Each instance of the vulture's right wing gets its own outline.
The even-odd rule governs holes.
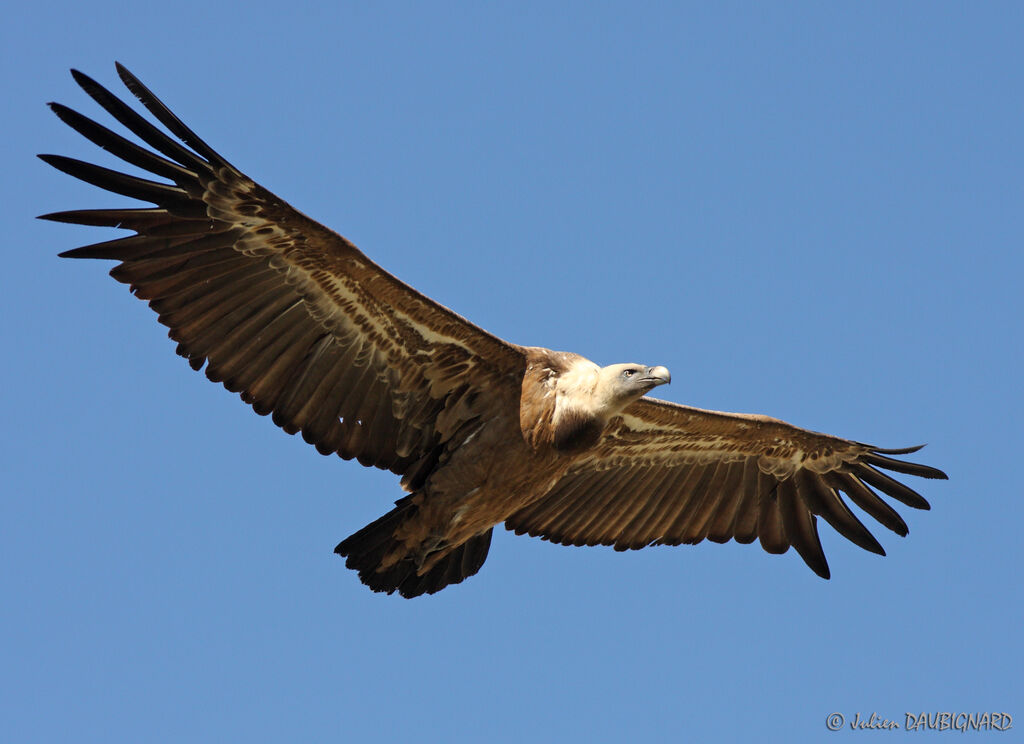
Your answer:
[[[96,186],[157,205],[147,208],[82,210],[44,215],[48,220],[134,230],[135,235],[68,251],[62,256],[118,260],[111,274],[151,305],[194,370],[206,365],[206,373],[290,433],[299,432],[320,450],[405,475],[404,484],[413,488],[429,474],[445,442],[471,419],[515,411],[524,364],[523,350],[487,333],[383,271],[345,239],[301,213],[238,171],[190,130],[124,67],[117,65],[121,79],[157,120],[182,142],[174,140],[89,77],[73,70],[76,82],[111,115],[154,150],[141,147],[65,106],[50,104],[61,120],[101,147],[166,181],[151,181],[62,156],[40,155],[48,164]]]

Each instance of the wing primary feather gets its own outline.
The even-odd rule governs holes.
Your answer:
[[[101,148],[131,164],[155,174],[169,179],[180,184],[196,181],[196,174],[176,163],[161,157],[151,151],[141,147],[72,109],[59,103],[50,103],[49,106],[62,121]]]
[[[39,158],[53,167],[67,174],[96,186],[119,194],[165,206],[187,202],[189,197],[186,191],[179,187],[136,177],[69,157],[49,154],[39,154]]]
[[[778,504],[786,537],[807,565],[819,576],[825,579],[830,579],[830,570],[820,541],[815,518],[807,504],[800,481],[792,477],[780,482],[778,490]]]
[[[877,454],[875,452],[864,453],[859,460],[888,470],[931,479],[948,479],[947,475],[942,471],[936,468],[920,464],[903,461]]]
[[[145,142],[171,159],[199,173],[211,176],[213,172],[209,163],[203,160],[194,153],[173,140],[97,82],[80,71],[72,69],[71,74],[82,89],[119,122]]]
[[[230,164],[173,114],[170,109],[130,72],[118,62],[115,65],[118,73],[125,85],[164,126],[209,162],[233,171],[237,176],[242,174]]]
[[[147,247],[151,245],[149,237],[141,235],[132,235],[101,242],[68,250],[58,254],[63,258],[87,258],[120,260],[125,253],[134,251],[141,247]]]
[[[795,476],[801,479],[800,490],[802,495],[813,513],[820,516],[841,535],[860,547],[870,552],[884,556],[885,551],[872,534],[851,511],[838,492],[824,483],[821,478],[802,469]]]
[[[874,452],[887,455],[902,455],[914,453],[922,449],[925,445],[923,444],[914,446],[902,448],[880,448],[867,445],[861,445]]]
[[[154,221],[143,229],[132,227],[153,240],[154,244],[158,244],[162,239],[184,238],[192,241],[218,234],[223,236],[227,233],[234,233],[236,237],[241,234],[242,228],[203,217],[194,218],[175,216],[159,224]],[[223,247],[230,247],[234,239],[229,240],[223,237]],[[165,210],[161,210],[166,216],[171,217]],[[117,226],[124,228],[129,226],[123,224]]]
[[[911,507],[924,510],[930,510],[930,504],[914,490],[865,463],[858,463],[855,467],[855,472],[858,477],[868,484],[894,498]]]
[[[856,505],[882,524],[900,536],[907,536],[908,528],[905,522],[896,511],[852,474],[843,472],[833,472],[828,475],[829,483],[832,487],[843,491]]]
[[[163,209],[158,207],[149,207],[145,208],[99,209],[70,210],[38,215],[38,219],[57,222],[93,226],[110,227],[140,231],[144,228],[149,228],[177,220]]]

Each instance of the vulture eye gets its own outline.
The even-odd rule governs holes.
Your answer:
[[[635,374],[635,370],[629,369],[623,371],[623,376],[627,378],[631,377]]]

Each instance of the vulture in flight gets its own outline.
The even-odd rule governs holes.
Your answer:
[[[847,499],[890,530],[906,536],[908,526],[878,492],[918,509],[930,508],[923,497],[884,471],[928,478],[947,477],[935,468],[898,459],[920,448],[885,449],[792,426],[775,418],[701,410],[644,396],[671,379],[666,367],[629,363],[602,367],[576,354],[513,344],[495,337],[386,272],[344,238],[303,214],[243,174],[205,143],[122,65],[116,66],[121,80],[166,132],[90,78],[73,69],[75,82],[143,146],[60,104],[49,104],[61,120],[100,147],[155,176],[150,180],[63,156],[40,155],[46,163],[80,180],[154,206],[66,211],[43,215],[44,220],[132,230],[132,235],[69,250],[64,257],[115,260],[111,275],[152,307],[182,356],[290,434],[299,433],[320,452],[395,472],[406,494],[391,511],[341,542],[335,550],[371,589],[411,597],[435,592],[475,574],[483,566],[495,525],[565,545],[607,545],[623,551],[652,545],[757,540],[768,553],[785,553],[791,545],[818,576],[831,576],[818,536],[819,516],[856,545],[883,556],[883,548],[847,505]]]

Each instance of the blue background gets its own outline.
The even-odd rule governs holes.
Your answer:
[[[559,3],[376,3],[125,4],[103,1],[11,7],[0,32],[3,96],[2,432],[0,723],[7,741],[592,741],[825,740],[829,712],[904,720],[906,711],[1009,711],[1023,727],[1020,569],[1022,364],[1024,14],[1019,3]],[[515,342],[577,351],[602,364],[628,360],[669,366],[674,384],[657,392],[682,404],[775,415],[798,425],[891,447],[930,442],[919,459],[947,470],[950,482],[913,482],[934,507],[926,514],[900,507],[912,530],[907,540],[874,528],[889,557],[868,554],[821,526],[834,580],[818,580],[793,551],[779,558],[735,543],[615,554],[611,549],[562,547],[501,532],[480,575],[435,596],[412,601],[371,594],[331,551],[338,541],[385,511],[400,494],[396,477],[319,455],[186,367],[147,308],[104,275],[108,265],[57,260],[57,251],[110,237],[110,232],[33,221],[41,212],[127,203],[51,170],[32,155],[52,151],[112,165],[114,160],[62,125],[42,104],[55,99],[109,122],[65,72],[74,65],[121,93],[112,60],[123,61],[205,139],[262,184],[351,239],[388,270],[496,334]]]

